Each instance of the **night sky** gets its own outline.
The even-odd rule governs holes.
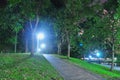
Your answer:
[[[0,0],[0,7],[4,7],[7,3],[7,0]]]
[[[50,0],[56,8],[60,8],[65,6],[65,1],[63,0]]]
[[[55,6],[58,8],[64,7],[65,3],[65,0],[50,0],[53,4]],[[7,0],[0,0],[0,7],[4,7],[7,3]],[[108,0],[94,0],[94,2],[101,1],[99,2],[104,3]]]

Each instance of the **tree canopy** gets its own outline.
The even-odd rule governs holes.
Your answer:
[[[35,36],[36,32],[38,32],[43,29],[47,29],[50,34],[53,33],[50,31],[52,31],[56,32],[51,35],[55,35],[56,35],[56,39],[54,36],[54,44],[55,52],[57,48],[58,49],[58,53],[67,53],[68,51],[68,57],[71,55],[76,57],[80,55],[82,57],[84,53],[89,53],[89,51],[97,49],[99,49],[106,53],[106,52],[110,53],[112,48],[111,47],[113,37],[112,36],[115,31],[115,40],[114,45],[115,43],[115,49],[119,49],[119,33],[119,20],[120,16],[119,14],[120,12],[119,7],[120,1],[118,0],[108,0],[104,1],[100,0],[96,1],[97,0],[1,0],[0,5],[0,15],[0,28],[1,32],[0,35],[1,43],[0,41],[1,46],[1,50],[2,50],[2,46],[8,45],[8,44],[14,48],[13,46],[22,42],[23,42],[24,45],[26,40],[28,40],[29,46],[31,46],[32,47],[28,50],[34,53],[36,44],[35,40],[36,40]],[[21,37],[26,39],[20,39],[20,34],[24,34],[24,37]],[[27,35],[32,36],[30,37],[25,37]],[[44,25],[41,25],[43,21]],[[114,31],[111,29],[115,29]],[[19,39],[18,40],[18,41],[15,40]],[[117,50],[119,54],[119,51]]]

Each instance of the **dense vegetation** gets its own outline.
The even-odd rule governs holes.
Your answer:
[[[96,50],[100,50],[103,54],[102,58],[103,57],[108,57],[112,58],[112,63],[111,70],[113,69],[114,59],[115,54],[119,54],[120,44],[120,14],[120,0],[68,0],[2,0],[0,6],[0,41],[0,49],[1,53],[4,52],[31,52],[31,55],[35,55],[34,54],[36,50],[36,33],[41,32],[45,32],[46,34],[46,40],[43,41],[49,46],[44,50],[44,52],[49,53],[49,52],[53,53],[58,52],[58,54],[62,54],[62,53],[68,56],[68,59],[70,56],[79,57],[83,57]]]

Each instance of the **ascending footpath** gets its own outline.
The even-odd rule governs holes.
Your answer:
[[[54,56],[55,55],[44,54],[44,56],[56,69],[61,75],[64,79],[65,80],[106,80],[101,77],[97,75],[83,69],[78,67],[79,66],[77,66],[65,61],[65,60],[59,58]]]

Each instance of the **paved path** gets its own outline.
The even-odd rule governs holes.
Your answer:
[[[106,80],[104,79],[103,79],[99,76],[91,73],[74,65],[63,60],[52,55],[44,54],[44,56],[56,69],[61,75],[64,79],[65,80]]]

